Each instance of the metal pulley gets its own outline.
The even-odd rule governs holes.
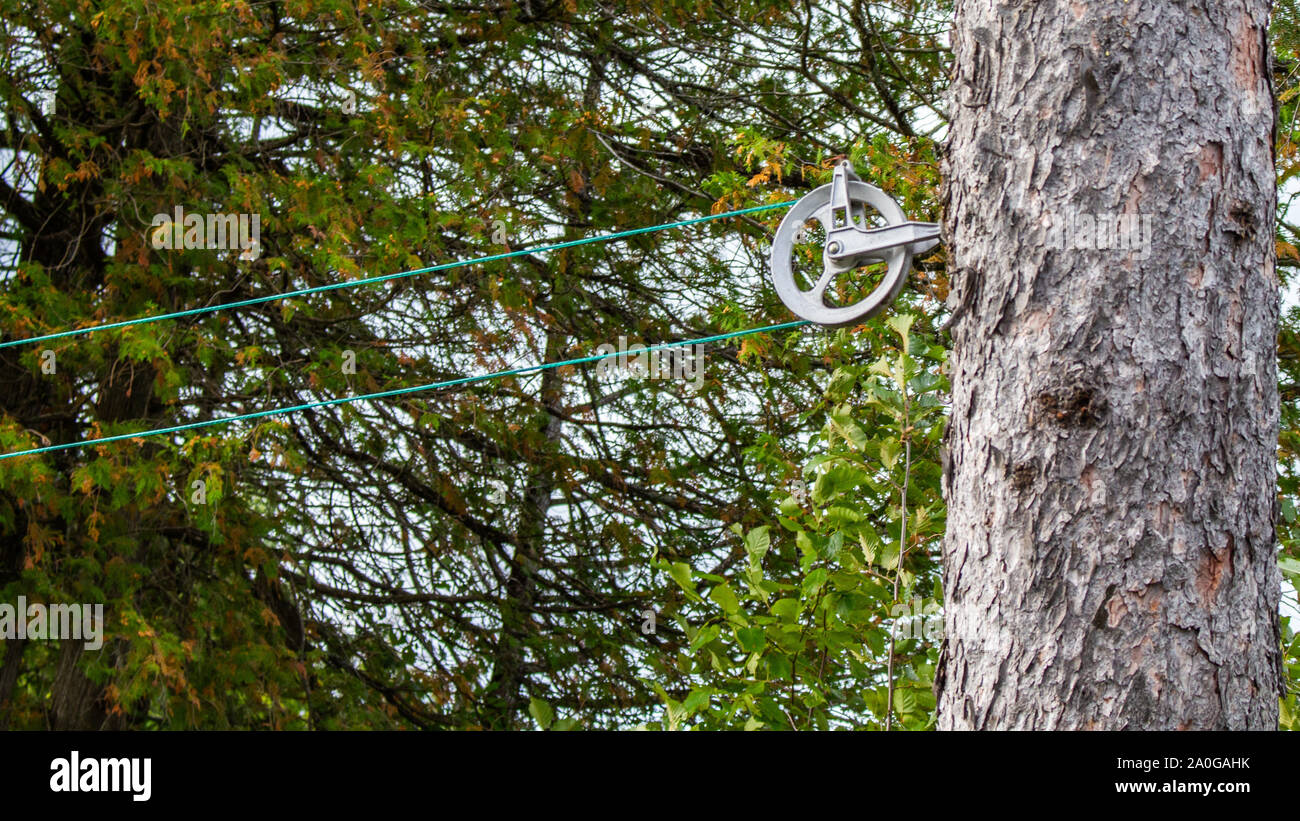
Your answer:
[[[859,323],[888,307],[902,289],[913,257],[924,253],[940,243],[938,223],[909,221],[899,206],[879,188],[861,180],[847,161],[841,161],[835,168],[832,182],[813,190],[793,205],[779,225],[773,240],[770,262],[774,287],[782,302],[797,316],[824,326],[841,326]],[[881,283],[866,297],[852,305],[838,307],[827,304],[825,293],[838,276],[872,263],[886,263],[887,270]],[[796,281],[793,267],[795,249],[809,220],[818,220],[826,235],[822,248],[822,273],[809,290],[802,290]],[[885,226],[872,227],[869,208],[884,218]]]

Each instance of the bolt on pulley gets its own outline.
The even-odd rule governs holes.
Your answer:
[[[835,167],[832,182],[813,190],[795,203],[781,222],[773,239],[770,262],[774,288],[784,304],[797,316],[824,326],[842,326],[858,323],[884,310],[900,293],[913,257],[924,253],[939,244],[940,227],[937,223],[909,221],[897,203],[880,189],[860,179],[846,160]],[[882,282],[866,297],[849,306],[830,306],[825,299],[828,287],[841,275],[872,263],[884,263],[888,266]],[[809,290],[800,289],[793,271],[795,247],[806,223],[815,219],[825,231],[822,258],[823,271]],[[879,213],[886,225],[872,228],[867,207]]]

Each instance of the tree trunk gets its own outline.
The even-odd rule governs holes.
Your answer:
[[[955,66],[945,171],[945,223],[953,280],[953,400],[944,488],[950,508],[945,546],[946,644],[937,683],[941,729],[1274,729],[1278,719],[1280,578],[1275,558],[1278,286],[1274,268],[1273,99],[1267,38],[1268,0],[1187,0],[1178,3],[957,0],[954,38]]]

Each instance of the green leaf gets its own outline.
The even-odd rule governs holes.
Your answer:
[[[903,447],[901,442],[896,439],[881,441],[880,456],[882,462],[888,469],[893,470],[896,466]]]
[[[797,599],[791,598],[784,598],[775,602],[771,607],[771,613],[784,621],[791,622],[796,620],[800,611],[800,603]]]
[[[921,394],[939,388],[943,383],[943,378],[938,374],[928,371],[923,371],[912,377],[908,382],[908,388],[914,394]]]
[[[789,657],[778,653],[769,656],[765,659],[769,680],[782,681],[792,678],[792,666]]]
[[[766,554],[770,547],[770,526],[765,525],[753,529],[745,535],[745,550],[755,562],[760,562]]]
[[[811,536],[805,531],[800,531],[796,536],[796,545],[800,551],[804,560],[809,563],[813,562],[817,558],[818,552]]]
[[[529,708],[529,712],[542,730],[548,729],[554,721],[554,715],[552,709],[548,703],[535,697],[530,697]]]
[[[721,630],[721,626],[717,624],[713,624],[704,627],[697,631],[689,646],[690,652],[695,653],[719,637]]]
[[[865,691],[862,694],[867,707],[876,717],[883,719],[885,715],[888,702],[888,689],[884,687],[880,687]]]
[[[812,495],[813,501],[818,504],[822,504],[857,486],[869,484],[870,477],[865,470],[846,463],[837,463],[819,476],[813,488]]]
[[[867,630],[863,637],[864,642],[871,651],[874,656],[879,656],[884,652],[885,646],[885,637],[883,631],[877,629]]]
[[[910,330],[916,319],[913,314],[900,313],[892,316],[886,319],[885,324],[898,334],[903,344],[903,349],[905,353],[910,353],[909,347]]]
[[[766,642],[765,633],[762,628],[755,627],[753,628],[737,628],[735,632],[739,643],[743,651],[749,653],[756,653],[762,650]]]
[[[833,430],[847,440],[856,450],[864,450],[869,442],[869,438],[863,430],[852,418],[848,413],[837,413],[831,415],[831,423]]]
[[[836,369],[833,373],[829,384],[825,392],[825,396],[830,397],[838,397],[847,392],[851,389],[857,378],[855,374],[849,369],[841,367]]]
[[[669,573],[672,579],[692,598],[696,600],[700,600],[692,579],[692,572],[689,564],[682,562],[674,562],[669,567]]]
[[[810,598],[814,596],[826,582],[828,575],[828,571],[824,568],[817,568],[810,572],[804,579],[802,583],[802,588],[804,596]]]
[[[693,713],[708,707],[710,699],[710,691],[707,689],[694,689],[688,696],[683,703],[683,710],[688,713]]]
[[[912,714],[917,710],[917,698],[915,692],[910,689],[895,689],[894,694],[894,709],[901,716]]]
[[[867,517],[858,510],[842,505],[831,505],[826,512],[825,522],[832,527],[841,528],[864,521]]]
[[[722,608],[724,612],[729,614],[734,613],[739,609],[739,603],[735,594],[728,584],[721,584],[714,587],[710,592],[709,599]]]
[[[882,544],[879,535],[873,530],[867,529],[860,529],[858,532],[858,540],[863,552],[865,561],[869,564],[876,564],[878,554]]]

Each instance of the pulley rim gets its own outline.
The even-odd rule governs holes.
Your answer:
[[[901,291],[911,264],[911,252],[907,246],[899,246],[883,251],[880,258],[888,264],[887,272],[879,285],[867,296],[853,305],[834,307],[825,304],[823,295],[834,279],[855,269],[837,269],[823,258],[823,275],[810,291],[801,290],[795,281],[792,264],[795,236],[807,221],[816,219],[828,234],[832,229],[831,196],[832,184],[826,184],[811,191],[792,206],[781,222],[774,236],[770,257],[770,267],[775,290],[786,307],[799,317],[827,327],[840,327],[859,323],[880,312],[892,302]],[[851,202],[868,204],[891,225],[908,222],[903,210],[877,186],[849,179],[847,188]]]

